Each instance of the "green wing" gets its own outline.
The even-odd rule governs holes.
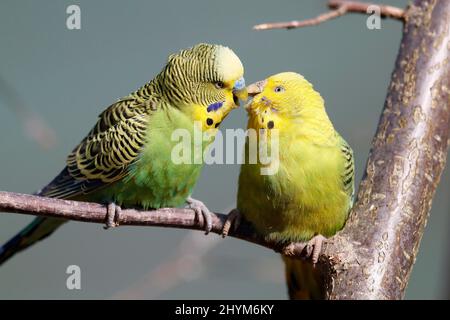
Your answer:
[[[341,138],[341,150],[344,160],[344,168],[342,176],[343,186],[345,191],[351,199],[351,203],[353,203],[354,195],[354,161],[353,152],[351,148],[345,140]]]
[[[140,152],[146,141],[147,126],[150,113],[154,110],[157,103],[148,96],[143,99],[137,92],[118,101],[101,113],[95,126],[67,158],[67,166],[53,181],[38,193],[41,195],[58,198],[70,198],[89,193],[123,178],[128,174],[128,166],[136,161]]]

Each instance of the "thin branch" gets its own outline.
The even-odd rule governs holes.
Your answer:
[[[107,212],[107,207],[101,204],[57,199],[31,195],[0,191],[0,212],[11,212],[30,215],[51,217],[77,221],[105,224],[106,220]],[[120,214],[116,221],[119,225],[126,226],[154,226],[187,229],[203,231],[203,227],[198,222],[195,218],[194,211],[190,209],[174,208],[163,208],[161,209],[148,211],[136,209],[122,209]],[[282,248],[279,243],[267,241],[255,233],[251,225],[243,221],[235,232],[230,231],[229,236],[248,241],[274,250],[280,252]],[[212,213],[212,232],[221,235],[222,228],[227,216],[220,213]],[[295,252],[302,252],[303,247],[301,243]]]
[[[404,20],[404,10],[398,7],[353,1],[337,0],[330,0],[328,3],[329,8],[335,9],[329,12],[324,13],[314,18],[305,20],[285,22],[267,23],[256,25],[252,28],[255,30],[284,29],[291,29],[317,25],[329,20],[339,17],[348,13],[358,13],[369,14],[368,9],[375,5],[380,11],[380,15],[383,17],[388,17],[400,20]]]

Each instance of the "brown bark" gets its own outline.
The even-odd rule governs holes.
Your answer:
[[[358,199],[350,218],[344,229],[328,243],[321,257],[321,266],[326,280],[328,299],[402,299],[414,263],[430,209],[433,196],[446,162],[450,115],[449,105],[450,71],[449,67],[450,34],[450,0],[434,1],[416,1],[408,8],[405,18],[404,33],[384,108],[366,167],[366,172],[359,189]]]

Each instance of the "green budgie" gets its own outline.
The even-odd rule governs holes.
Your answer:
[[[57,177],[36,194],[43,196],[82,201],[98,202],[108,204],[107,227],[115,226],[115,218],[121,207],[138,206],[146,208],[176,207],[185,203],[195,211],[197,219],[203,224],[207,234],[211,229],[211,213],[202,202],[191,198],[192,189],[199,177],[202,164],[197,161],[177,163],[172,159],[174,146],[179,142],[172,140],[172,133],[177,129],[183,129],[190,133],[208,131],[213,138],[218,126],[231,110],[237,106],[240,98],[245,99],[246,93],[242,62],[231,49],[220,45],[200,44],[169,56],[167,64],[155,78],[131,94],[119,100],[101,113],[95,126],[67,158],[67,165]],[[0,248],[0,265],[15,254],[49,235],[67,220],[38,217],[22,231]],[[206,147],[213,139],[201,143]]]

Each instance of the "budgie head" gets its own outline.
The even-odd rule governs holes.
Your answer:
[[[247,98],[244,78],[243,77],[244,71],[242,63],[235,53],[227,47],[202,43],[174,54],[170,55],[166,66],[160,74],[160,81],[163,88],[163,95],[174,105],[191,116],[193,120],[201,122],[204,129],[215,129],[228,113],[239,105],[239,99],[243,100]]]
[[[285,72],[271,76],[265,80],[259,81],[247,87],[248,95],[255,97],[246,107],[249,114],[249,128],[258,129],[271,129],[275,128],[283,132],[299,132],[304,125],[310,128],[315,125],[320,126],[325,123],[329,123],[324,106],[324,101],[318,92],[314,90],[312,84],[299,74],[292,72]]]

